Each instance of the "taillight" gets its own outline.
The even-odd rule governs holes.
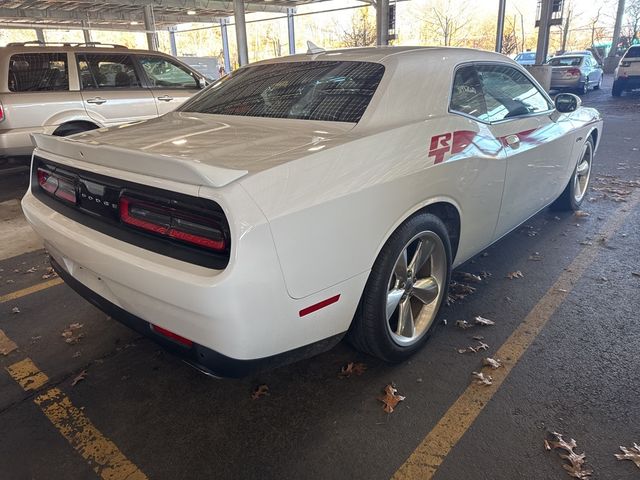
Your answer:
[[[0,122],[4,121],[5,115],[4,109],[1,103],[0,105]]]
[[[567,70],[568,71],[566,72],[572,76],[578,76],[581,74],[580,69],[576,68],[571,68]]]
[[[124,224],[158,235],[170,238],[183,243],[211,250],[222,251],[227,245],[224,233],[220,225],[214,220],[184,209],[170,207],[131,197],[122,196],[119,201],[119,211],[120,219]]]
[[[163,328],[156,325],[151,324],[151,329],[155,332],[182,345],[186,347],[192,347],[194,342],[173,332],[169,330]]]
[[[38,167],[37,172],[38,183],[43,190],[56,197],[68,202],[75,204],[76,202],[76,195],[74,182],[64,177]]]

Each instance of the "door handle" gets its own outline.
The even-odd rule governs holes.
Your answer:
[[[106,103],[107,101],[107,100],[101,97],[96,97],[86,100],[87,103],[100,105]]]
[[[173,100],[174,98],[168,95],[164,95],[156,98],[160,101],[169,102]]]
[[[506,144],[514,149],[519,147],[520,143],[520,139],[517,135],[513,134],[505,136],[505,140]]]

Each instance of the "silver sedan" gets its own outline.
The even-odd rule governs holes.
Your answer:
[[[579,55],[565,55],[553,57],[548,63],[552,68],[551,89],[558,90],[574,90],[581,94],[586,94],[590,88],[599,89],[601,85],[603,76],[603,70],[594,58],[591,55],[581,54]]]

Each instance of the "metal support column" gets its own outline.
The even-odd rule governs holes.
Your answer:
[[[175,26],[170,26],[168,30],[169,31],[169,35],[171,54],[172,56],[177,57],[177,48],[175,36],[175,33],[177,29]]]
[[[503,42],[504,30],[505,12],[506,6],[506,0],[499,0],[499,5],[497,23],[496,37],[495,52],[502,53]]]
[[[144,21],[147,39],[148,46],[149,50],[158,51],[158,39],[155,24],[153,9],[153,5],[144,5]]]
[[[83,34],[85,43],[90,43],[92,42],[90,28],[89,30],[89,25],[88,21],[84,20],[83,19],[82,24]]]
[[[226,73],[231,73],[231,66],[229,45],[227,23],[228,25],[228,19],[224,18],[220,20],[221,33],[223,49],[224,64],[224,68]]]
[[[291,8],[288,8],[287,11],[288,30],[289,50],[289,55],[295,55],[295,32],[294,17],[295,9]]]
[[[42,29],[40,28],[35,28],[36,37],[38,41],[44,43],[45,41],[44,33]]]
[[[541,14],[539,23],[537,44],[536,53],[536,65],[541,65],[545,63],[548,51],[549,45],[550,22],[552,13],[552,4],[553,0],[542,0],[541,5]]]
[[[244,5],[243,0],[233,0],[234,11],[234,15],[238,55],[238,61],[240,66],[246,65],[248,62],[248,52]]]
[[[389,0],[377,0],[376,5],[376,14],[377,36],[377,45],[388,45],[389,41],[388,37],[389,31]]]

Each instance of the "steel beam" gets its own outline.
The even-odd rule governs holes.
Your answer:
[[[225,73],[231,73],[231,68],[230,53],[228,35],[228,31],[227,27],[228,21],[227,19],[220,19],[220,24],[223,49],[224,65]]]
[[[497,23],[496,37],[495,52],[502,53],[503,42],[504,30],[505,12],[506,8],[506,0],[499,0],[499,5]]]
[[[376,15],[377,37],[377,45],[388,45],[389,41],[388,39],[389,27],[389,0],[376,0]]]
[[[295,11],[293,8],[289,8],[287,11],[288,30],[289,52],[290,56],[295,54],[295,23],[294,21],[295,17],[294,15]]]
[[[158,40],[153,12],[153,5],[144,5],[144,23],[146,32],[148,46],[149,50],[158,51]]]
[[[234,14],[234,19],[236,35],[238,55],[238,61],[240,66],[245,66],[248,62],[248,51],[246,27],[244,4],[243,0],[233,0]]]
[[[553,0],[542,0],[541,5],[541,16],[539,24],[536,54],[536,65],[541,65],[545,63],[548,51],[549,44],[550,22],[552,11],[552,4]]]
[[[177,48],[175,36],[176,28],[175,26],[171,26],[168,30],[169,30],[169,35],[171,54],[172,56],[177,57]]]
[[[36,37],[39,42],[45,43],[45,38],[44,33],[42,28],[35,28]]]
[[[82,22],[82,28],[83,32],[84,40],[87,43],[91,43],[92,39],[91,38],[91,33],[88,21],[84,20]]]

